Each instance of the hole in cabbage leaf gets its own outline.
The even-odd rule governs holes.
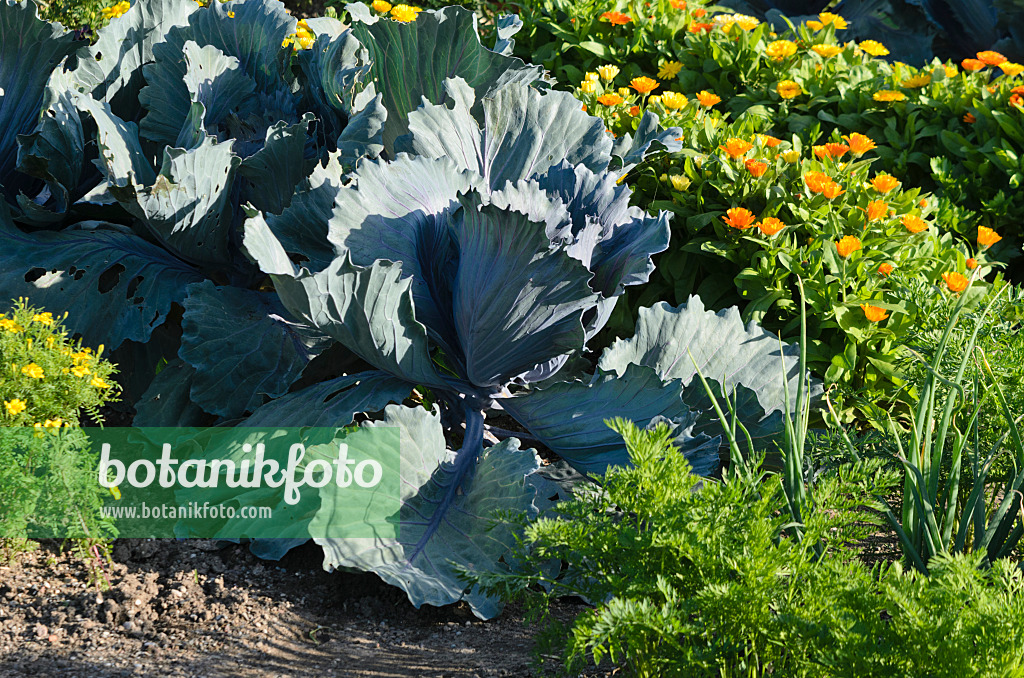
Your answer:
[[[143,281],[144,277],[140,275],[132,279],[129,283],[127,287],[126,295],[126,299],[130,299],[134,297],[138,288]]]
[[[45,274],[46,270],[42,268],[37,267],[31,269],[25,274],[24,278],[25,282],[29,283],[33,283]]]
[[[104,294],[108,293],[119,284],[120,275],[126,270],[124,266],[120,264],[115,264],[100,274],[98,281],[98,289],[99,293]]]

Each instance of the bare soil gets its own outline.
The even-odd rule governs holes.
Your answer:
[[[532,676],[532,629],[524,625],[521,611],[511,606],[496,620],[481,622],[463,604],[415,610],[401,591],[368,574],[328,573],[321,569],[319,548],[312,544],[292,551],[280,562],[259,560],[244,546],[205,540],[123,540],[114,541],[112,562],[102,568],[108,584],[90,584],[90,569],[80,557],[61,551],[50,542],[0,568],[0,676],[59,676],[81,678],[156,676],[172,678],[250,678],[270,676],[439,677]],[[555,613],[566,622],[585,608],[582,602],[559,601]]]

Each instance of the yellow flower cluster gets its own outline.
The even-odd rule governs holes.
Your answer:
[[[286,47],[290,45],[296,50],[302,50],[309,49],[313,46],[316,36],[305,20],[300,20],[297,25],[295,33],[288,35],[282,42],[282,47]]]
[[[104,18],[109,19],[117,18],[123,15],[131,9],[131,5],[127,0],[123,0],[110,7],[102,9],[101,12]]]

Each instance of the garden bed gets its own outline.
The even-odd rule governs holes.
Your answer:
[[[481,622],[463,605],[414,610],[397,589],[384,585],[374,575],[327,573],[321,569],[319,549],[311,546],[294,551],[279,563],[258,560],[243,546],[204,540],[117,540],[113,547],[113,564],[103,568],[112,586],[104,591],[89,583],[89,570],[81,560],[46,544],[0,569],[0,676],[75,676],[95,678],[147,675],[174,677],[338,676],[530,676],[532,632],[515,606],[493,621]],[[557,615],[568,620],[584,607],[580,602],[560,602]]]

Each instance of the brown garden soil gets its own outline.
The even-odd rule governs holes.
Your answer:
[[[88,678],[151,676],[190,678],[321,677],[443,677],[532,676],[532,629],[524,624],[521,610],[510,606],[500,618],[482,623],[464,604],[415,610],[401,591],[368,574],[326,573],[320,566],[320,550],[311,543],[291,552],[280,562],[259,560],[244,546],[206,540],[123,540],[114,541],[112,561],[102,568],[110,586],[90,584],[90,569],[84,560],[48,542],[0,567],[0,677],[28,676]],[[585,608],[581,602],[560,601],[553,612],[566,622]]]

